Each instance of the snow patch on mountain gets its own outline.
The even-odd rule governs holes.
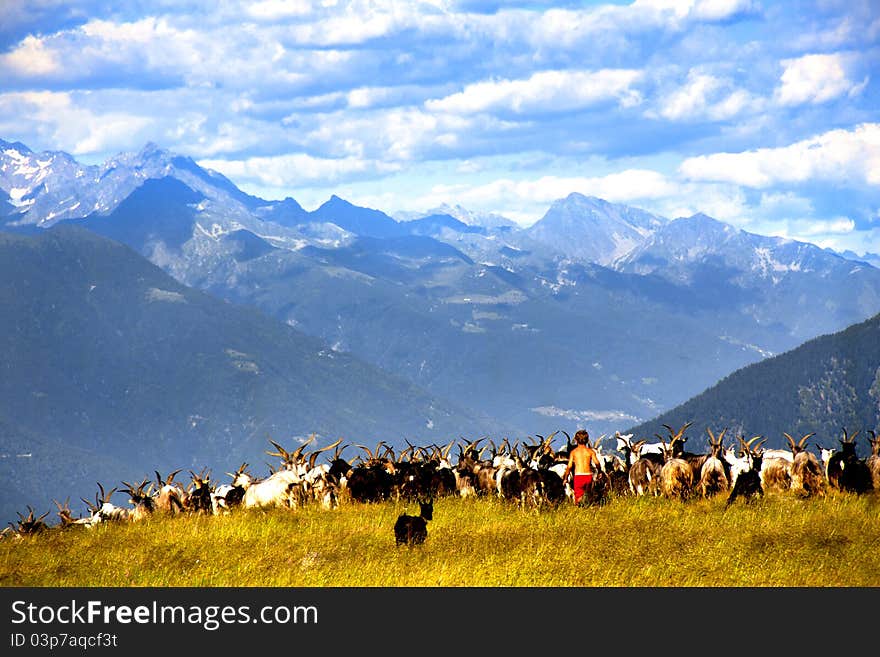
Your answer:
[[[153,302],[187,303],[186,299],[183,294],[153,287],[148,289],[145,295],[148,302]]]
[[[563,409],[551,405],[549,406],[540,406],[531,408],[532,411],[547,417],[558,417],[577,422],[603,421],[608,422],[632,422],[637,423],[643,421],[638,417],[622,411],[614,410],[581,410]]]

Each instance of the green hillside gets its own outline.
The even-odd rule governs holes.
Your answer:
[[[34,238],[0,234],[0,450],[0,519],[11,520],[24,503],[47,505],[55,495],[91,496],[97,479],[115,485],[124,477],[140,477],[154,469],[213,468],[218,476],[242,460],[262,464],[269,437],[288,445],[315,433],[320,446],[342,437],[354,442],[446,442],[449,436],[485,433],[490,424],[473,414],[442,402],[418,388],[250,308],[225,302],[180,284],[131,249],[78,227],[58,227]]]
[[[652,420],[629,429],[639,436],[652,437],[654,433],[666,434],[663,424],[677,427],[692,421],[693,444],[703,444],[706,428],[730,428],[729,434],[765,435],[768,439],[767,447],[787,447],[783,432],[796,437],[815,431],[811,444],[837,448],[844,427],[849,431],[876,429],[880,423],[880,315],[836,333],[818,337],[790,351],[735,371],[704,392]],[[867,442],[859,438],[857,444],[862,455],[868,454]]]

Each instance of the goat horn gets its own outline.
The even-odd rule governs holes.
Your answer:
[[[322,448],[317,449],[313,454],[316,455],[335,448],[342,442],[342,438],[339,438],[337,441]]]
[[[293,453],[293,460],[294,462],[299,460],[303,451],[307,445],[311,444],[316,438],[316,434],[312,433],[310,437],[297,448]]]
[[[286,461],[290,460],[289,459],[290,453],[288,452],[277,443],[270,439],[269,441],[278,451],[275,453],[267,451],[266,452],[267,455],[279,457]]]
[[[807,439],[814,435],[814,431],[803,436],[802,437],[798,443],[798,447],[800,448],[804,448],[805,442],[806,444]]]

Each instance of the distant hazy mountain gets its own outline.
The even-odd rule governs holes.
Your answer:
[[[56,226],[32,238],[0,233],[0,330],[3,342],[0,363],[0,498],[5,519],[14,519],[14,510],[28,503],[46,507],[52,497],[91,498],[98,479],[110,488],[119,480],[151,476],[154,469],[211,467],[217,477],[246,460],[261,470],[269,436],[285,445],[316,432],[323,445],[340,437],[368,444],[383,439],[392,444],[446,442],[450,436],[481,434],[499,426],[428,393],[251,308],[234,305],[182,285],[125,246],[78,227]],[[18,489],[25,471],[32,481],[23,493]]]
[[[758,324],[767,326],[784,322],[793,336],[802,341],[821,333],[828,333],[875,313],[880,307],[880,269],[850,261],[811,244],[782,238],[761,236],[738,229],[702,214],[673,220],[655,232],[641,245],[615,263],[617,270],[643,275],[652,274],[692,288],[704,295],[715,295],[723,298],[729,311],[741,311]]]
[[[542,218],[525,231],[531,238],[548,244],[567,256],[584,261],[608,265],[642,243],[646,238],[663,225],[665,220],[658,216],[629,206],[613,204],[598,198],[572,193],[564,199],[556,200]]]
[[[869,453],[866,430],[880,430],[880,315],[833,334],[820,336],[790,351],[735,371],[707,390],[649,422],[627,429],[640,437],[652,437],[656,432],[665,435],[664,423],[677,428],[688,422],[694,423],[690,431],[694,445],[705,446],[706,426],[717,432],[728,427],[728,437],[762,435],[768,439],[766,447],[787,447],[783,431],[798,439],[807,433],[816,432],[809,445],[838,448],[844,426],[850,434],[859,429],[861,437],[856,440],[862,457]]]
[[[442,236],[445,230],[454,233],[460,233],[486,235],[488,230],[480,226],[469,225],[447,214],[434,214],[412,220],[402,225],[411,234],[415,235]]]
[[[844,257],[854,261],[867,263],[875,267],[880,268],[880,254],[868,252],[864,253],[864,255],[860,256],[856,253],[850,250],[846,250],[838,254]]]
[[[434,215],[448,215],[469,226],[491,229],[499,228],[514,229],[519,227],[515,222],[497,213],[475,212],[458,205],[452,205],[444,203],[425,212],[398,212],[391,216],[400,221],[410,221]]]
[[[404,227],[389,216],[380,211],[357,206],[333,194],[329,200],[308,215],[311,221],[330,222],[354,234],[369,237],[394,237],[406,234]]]
[[[68,153],[58,152],[34,153],[24,145],[0,140],[0,187],[9,194],[16,211],[6,219],[6,224],[49,226],[63,219],[81,217],[94,213],[103,214],[110,212],[146,180],[152,178],[175,177],[192,189],[223,205],[227,215],[245,215],[262,201],[242,192],[221,174],[201,168],[190,158],[176,155],[160,149],[154,144],[148,144],[138,153],[123,153],[101,165],[80,165]]]

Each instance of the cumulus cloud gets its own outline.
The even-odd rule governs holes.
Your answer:
[[[632,86],[642,78],[640,70],[606,69],[598,71],[540,71],[526,79],[514,80],[490,80],[467,85],[464,90],[441,99],[427,101],[425,105],[428,110],[466,114],[489,111],[507,111],[519,114],[538,112],[568,111],[590,106],[604,101],[613,100],[626,107],[638,104],[642,97]]]
[[[37,91],[0,94],[0,116],[27,116],[34,132],[60,150],[65,150],[75,155],[84,155],[123,149],[134,136],[143,139],[152,123],[150,117],[129,112],[113,111],[95,112],[77,103],[69,93],[59,92]],[[0,119],[0,128],[6,128],[6,122]]]
[[[47,47],[43,39],[29,35],[10,53],[0,56],[0,68],[7,70],[11,75],[25,77],[34,75],[38,76],[56,73],[59,69],[59,61],[55,54]]]
[[[817,104],[829,101],[845,94],[854,95],[861,92],[867,83],[867,77],[858,83],[851,80],[848,71],[852,66],[853,58],[839,53],[831,54],[810,54],[794,59],[782,60],[784,70],[780,79],[780,83],[775,92],[775,99],[782,105],[798,105],[808,103]]]
[[[798,184],[816,180],[829,181],[845,184],[880,184],[880,123],[865,123],[850,130],[838,129],[781,148],[763,148],[737,153],[718,153],[688,158],[679,167],[680,174],[692,180],[729,182],[748,187],[764,188],[777,184]]]
[[[527,225],[537,220],[552,202],[573,192],[599,197],[613,202],[634,203],[653,201],[675,195],[680,191],[677,183],[657,171],[632,169],[601,176],[583,177],[570,177],[550,175],[529,179],[498,178],[482,184],[436,184],[428,191],[409,199],[408,206],[414,210],[440,206],[444,203],[460,204],[483,211],[495,211],[522,224]]]
[[[313,3],[309,0],[263,0],[245,6],[245,12],[250,16],[256,19],[263,20],[272,21],[295,16],[297,17],[309,15],[313,10]]]
[[[398,165],[352,157],[332,159],[326,158],[318,158],[302,153],[268,157],[252,157],[241,160],[215,159],[204,159],[199,161],[200,165],[220,172],[231,179],[246,184],[280,189],[297,187],[313,183],[330,184],[342,182],[354,176],[361,178],[365,175],[375,176],[400,170]]]
[[[732,118],[750,106],[758,106],[757,101],[746,90],[736,88],[728,81],[692,68],[688,74],[686,82],[659,99],[658,109],[648,111],[647,116],[657,116],[674,121],[683,121],[705,119],[716,121],[726,120]]]

